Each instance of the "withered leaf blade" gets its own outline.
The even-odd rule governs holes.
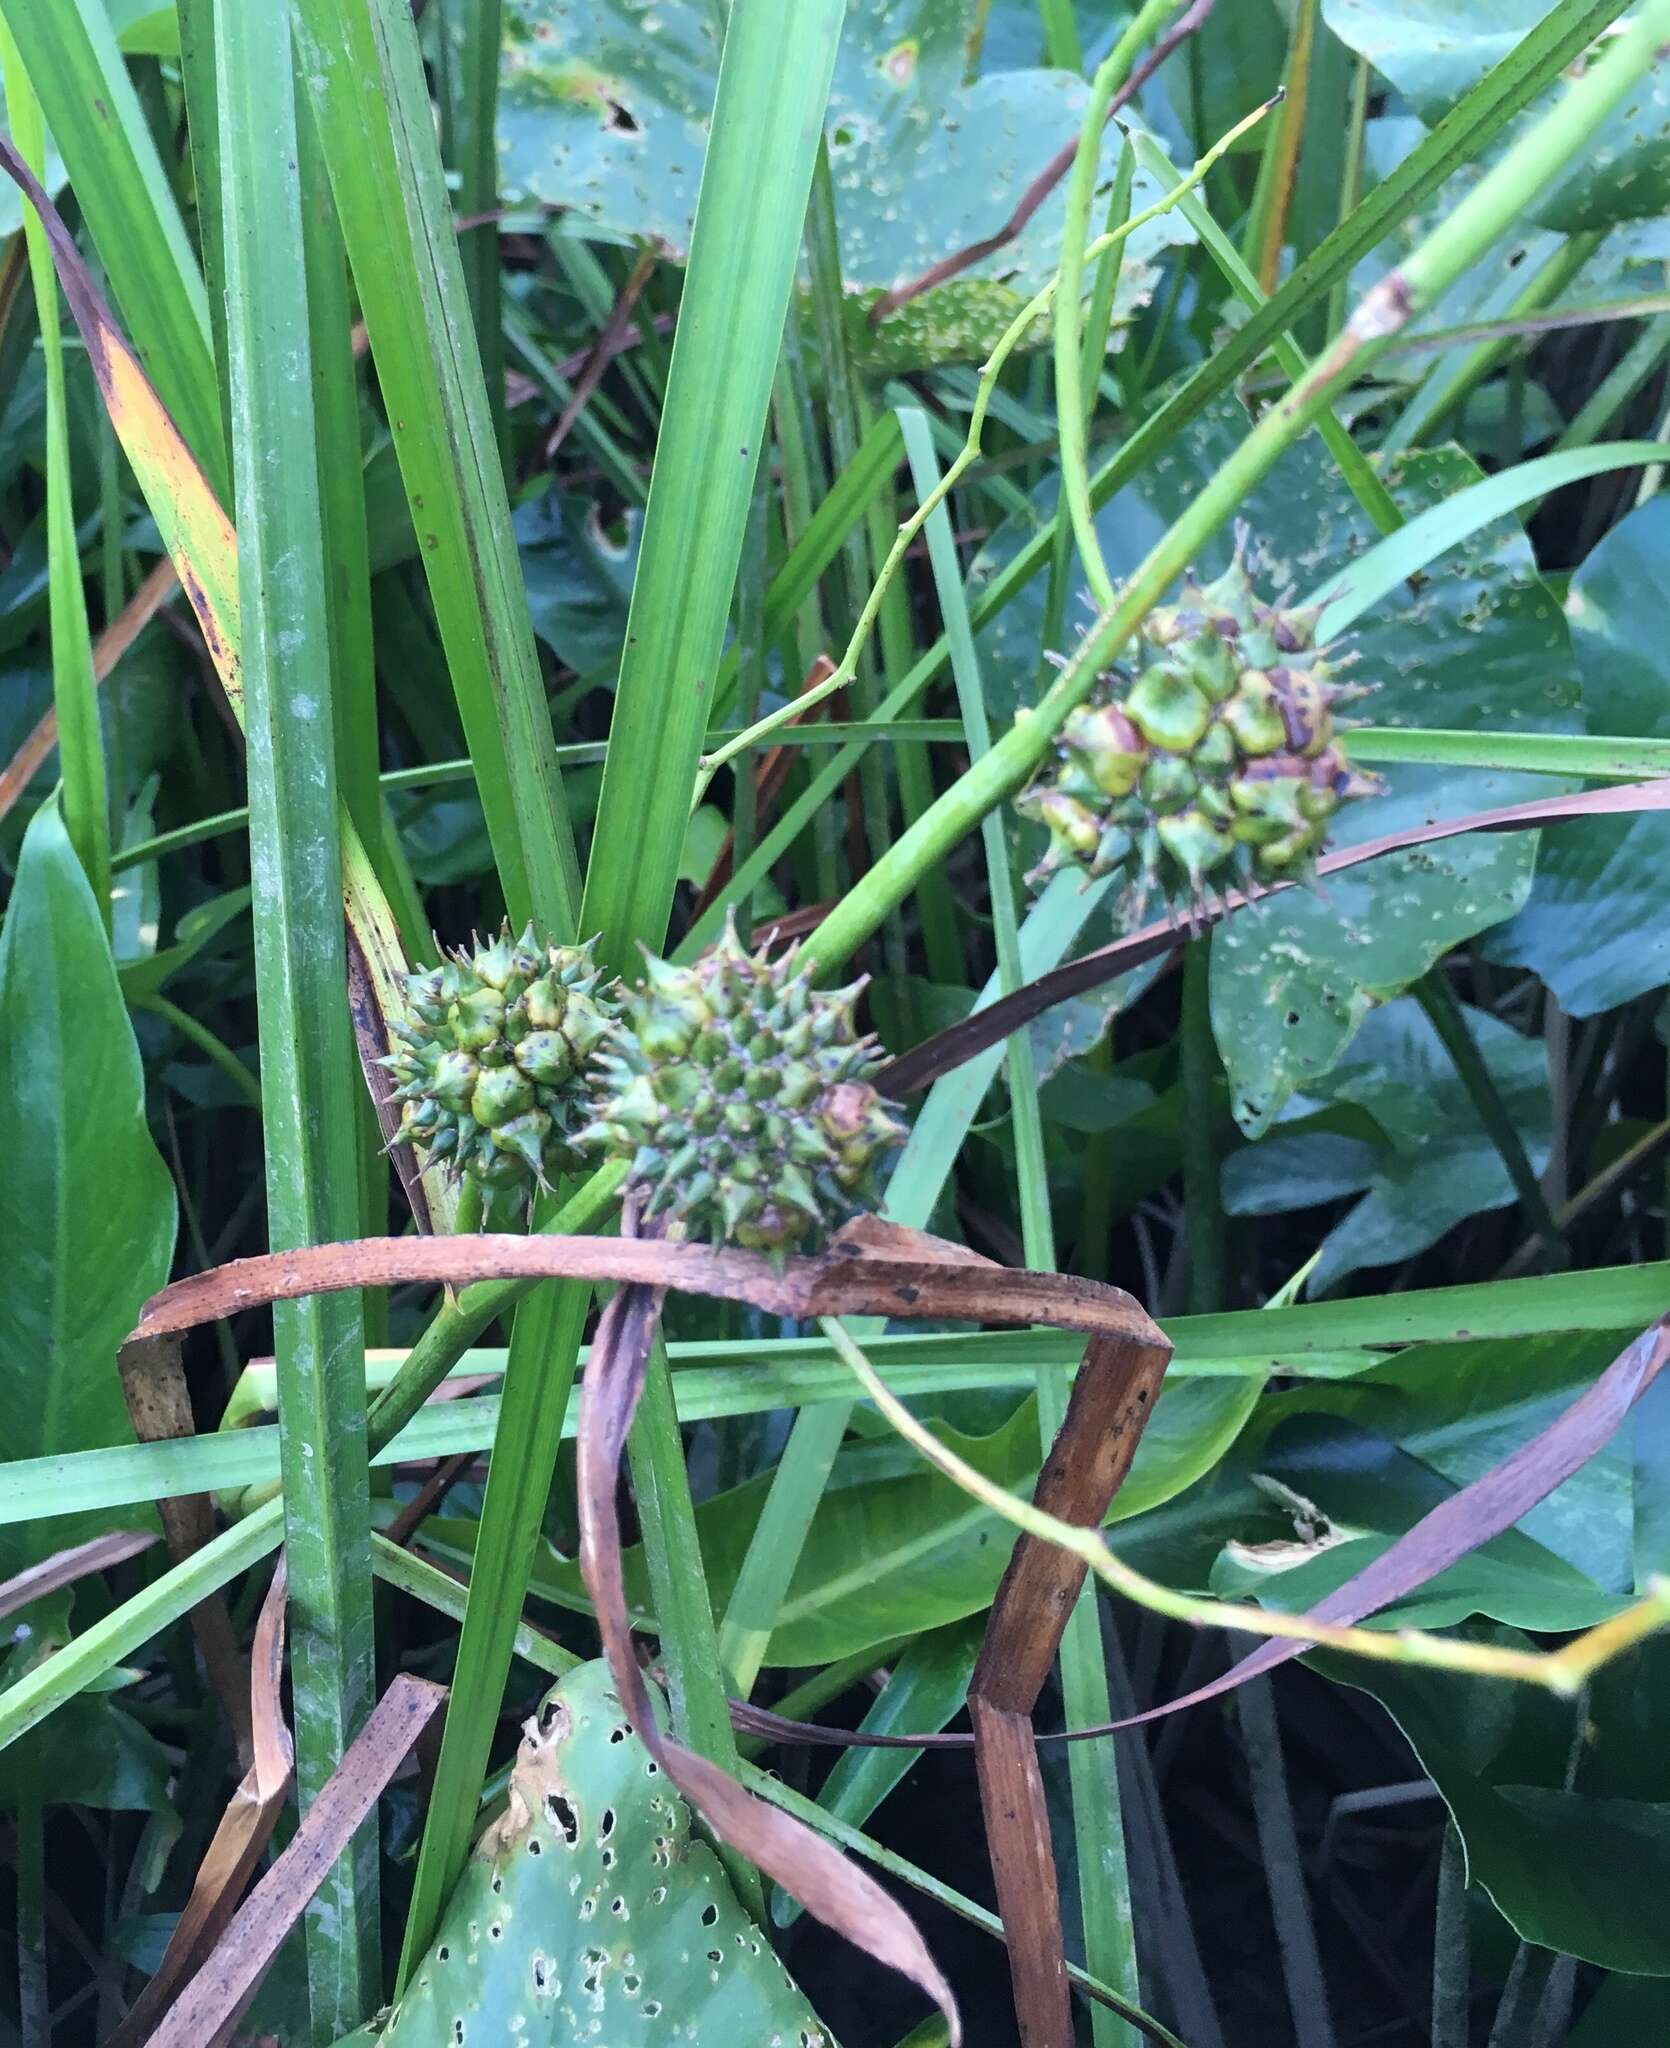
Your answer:
[[[1074,2038],[1057,1877],[1043,1780],[1030,1718],[1087,1575],[1084,1561],[1055,1544],[1026,1534],[1016,1543],[998,1590],[969,1692],[980,1796],[990,1859],[1008,1946],[1017,2023],[1023,2048],[1072,2048]],[[1098,1527],[1130,1469],[1169,1361],[1170,1349],[1131,1338],[1098,1335],[1089,1341],[1064,1417],[1035,1483],[1034,1503],[1048,1513],[1083,1527]]]
[[[1115,1287],[1070,1276],[1016,1270],[947,1254],[954,1249],[927,1235],[865,1218],[843,1228],[819,1257],[791,1259],[780,1273],[761,1254],[643,1238],[504,1234],[356,1239],[245,1258],[180,1279],[150,1298],[129,1341],[172,1334],[278,1300],[347,1289],[429,1282],[460,1288],[481,1280],[566,1278],[661,1288],[746,1303],[766,1313],[805,1320],[852,1315],[1024,1324],[1135,1338],[1170,1350],[1168,1342],[1133,1297]]]
[[[58,1551],[0,1583],[0,1619],[95,1572],[100,1571],[142,1552],[156,1541],[155,1532],[144,1530],[115,1530]]]
[[[594,1337],[584,1381],[578,1445],[581,1562],[607,1659],[629,1716],[662,1769],[714,1830],[827,1925],[872,1956],[915,1981],[944,2012],[954,2044],[962,2037],[954,1996],[910,1918],[867,1872],[798,1820],[756,1798],[717,1766],[667,1738],[659,1729],[634,1652],[624,1587],[616,1496],[621,1456],[643,1386],[663,1296],[656,1287],[637,1285],[622,1288],[607,1304]]]
[[[444,1688],[403,1673],[395,1677],[303,1819],[294,1836],[227,1927],[211,1953],[150,2037],[150,2048],[204,2048],[241,2012],[305,1907],[447,1695]]]
[[[140,2048],[182,1983],[203,1964],[224,1931],[271,1838],[293,1777],[293,1744],[283,1717],[280,1691],[284,1649],[287,1583],[286,1562],[281,1551],[257,1621],[250,1675],[251,1763],[225,1810],[198,1868],[191,1892],[156,1970],[104,2048]]]

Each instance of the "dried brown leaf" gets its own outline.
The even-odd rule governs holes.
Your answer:
[[[183,1982],[204,1963],[223,1933],[271,1837],[293,1776],[293,1745],[283,1718],[280,1691],[284,1648],[287,1574],[281,1551],[258,1618],[252,1658],[250,1712],[253,1760],[223,1813],[195,1876],[192,1890],[154,1974],[105,2048],[136,2048],[145,2040]]]
[[[177,1337],[125,1344],[117,1360],[124,1398],[136,1435],[144,1442],[181,1439],[196,1432]],[[226,1714],[240,1762],[247,1767],[252,1753],[248,1703],[250,1682],[224,1596],[217,1590],[192,1608],[189,1618],[209,1682]],[[207,1493],[160,1500],[157,1505],[171,1557],[179,1564],[212,1538],[215,1531],[214,1505]]]
[[[150,2048],[205,2048],[241,2013],[292,1927],[444,1700],[446,1689],[404,1673],[396,1676],[298,1826],[296,1834],[225,1929],[215,1947],[150,2038]]]
[[[251,1257],[189,1276],[150,1298],[130,1339],[169,1335],[278,1300],[354,1288],[441,1281],[455,1287],[496,1278],[578,1278],[606,1284],[633,1284],[743,1302],[771,1314],[805,1320],[853,1315],[1039,1324],[1166,1345],[1167,1341],[1132,1296],[1103,1283],[946,1258],[944,1245],[927,1235],[861,1217],[838,1233],[822,1255],[790,1261],[780,1273],[761,1254],[631,1237],[483,1234],[429,1238],[366,1238]]]
[[[97,1571],[103,1570],[143,1551],[156,1541],[155,1532],[144,1530],[120,1530],[108,1532],[59,1551],[0,1583],[0,1619]]]

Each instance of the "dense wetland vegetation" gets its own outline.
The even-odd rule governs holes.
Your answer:
[[[1670,1008],[1670,0],[0,0],[0,1903],[0,2048],[466,2043],[1249,2048],[1615,2048],[1670,2039]]]

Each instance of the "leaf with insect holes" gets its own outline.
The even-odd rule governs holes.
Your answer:
[[[1413,998],[1403,998],[1370,1012],[1354,1042],[1328,1074],[1310,1086],[1311,1102],[1354,1106],[1374,1120],[1384,1142],[1356,1146],[1355,1171],[1326,1179],[1345,1141],[1327,1132],[1276,1134],[1224,1161],[1224,1200],[1231,1214],[1251,1215],[1311,1206],[1336,1194],[1362,1192],[1363,1199],[1324,1236],[1307,1288],[1315,1299],[1358,1270],[1388,1265],[1416,1256],[1470,1216],[1508,1207],[1518,1200],[1512,1180],[1431,1023]],[[1465,1021],[1535,1169],[1543,1169],[1552,1142],[1552,1109],[1543,1047],[1487,1013],[1466,1008]]]
[[[876,0],[848,10],[825,127],[835,191],[851,345],[860,361],[890,369],[983,357],[1025,302],[1051,277],[1059,256],[1066,185],[1058,186],[1016,240],[871,329],[867,313],[885,290],[1002,227],[1024,188],[1077,129],[1088,92],[1083,79],[1064,70],[987,68],[973,84],[964,85],[969,35],[982,11],[979,0]],[[688,252],[718,66],[716,10],[699,0],[508,0],[499,118],[501,189],[508,200],[531,199],[560,206],[596,234],[649,241],[677,262]],[[1114,314],[1125,322],[1153,296],[1157,260],[1167,246],[1194,238],[1175,210],[1135,231],[1126,244]],[[1116,127],[1103,145],[1100,212],[1122,141]],[[1159,187],[1139,173],[1132,210],[1151,204]]]
[[[831,2038],[734,1894],[716,1853],[692,1827],[690,1811],[627,1722],[606,1663],[582,1664],[555,1686],[527,1725],[511,1774],[507,1808],[483,1833],[443,1915],[438,1935],[379,2034],[364,2029],[355,2039],[380,2038],[386,2048],[452,2048],[490,2041],[540,2048],[599,2038],[614,2048],[741,2047],[775,2040],[791,2048],[836,2048]]]

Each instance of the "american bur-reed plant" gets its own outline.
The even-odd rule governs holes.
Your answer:
[[[18,1966],[4,2021],[19,2040],[571,2038],[575,2028],[1052,2043],[1656,2038],[1670,1966],[1649,1877],[1662,1853],[1664,1196],[1662,582],[1667,5],[1418,10],[1324,0],[889,5],[296,0],[295,7],[0,0],[13,210],[0,311],[0,660],[4,1189],[1,1773]],[[1398,1786],[1408,1824],[1334,1846]],[[1104,1724],[1178,1712],[1155,1749]]]

